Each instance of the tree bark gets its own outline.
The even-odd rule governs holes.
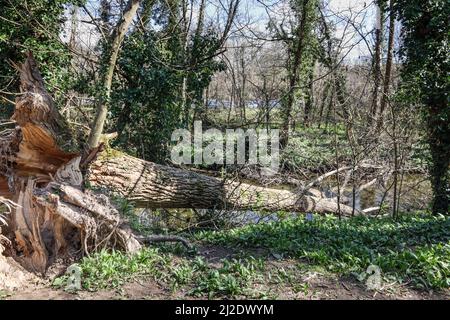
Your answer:
[[[373,59],[374,67],[374,85],[372,103],[372,117],[375,118],[379,109],[382,75],[381,71],[382,65],[383,39],[384,17],[384,10],[376,0],[376,17],[375,40],[375,51]]]
[[[94,148],[98,146],[101,134],[102,134],[107,115],[109,99],[110,99],[111,89],[114,71],[116,64],[120,47],[120,46],[131,23],[136,14],[137,9],[139,8],[140,0],[129,0],[121,22],[117,26],[111,42],[111,47],[109,50],[109,61],[105,75],[104,75],[102,87],[103,87],[102,97],[100,97],[97,107],[95,118],[91,128],[88,144],[90,148]]]
[[[290,69],[289,84],[283,117],[283,122],[280,139],[280,145],[282,149],[287,146],[289,139],[291,117],[296,89],[299,79],[300,65],[301,67],[304,48],[304,41],[308,20],[310,18],[308,15],[308,2],[311,0],[302,0],[301,17],[297,28],[295,41],[297,42],[294,46],[295,50],[293,50],[293,57],[288,57],[288,59],[293,59]]]
[[[384,111],[388,102],[388,98],[391,79],[392,68],[393,62],[394,38],[395,34],[395,18],[393,6],[394,6],[394,0],[390,0],[389,19],[389,33],[387,55],[386,66],[384,80],[382,97],[381,98],[379,116],[378,123],[378,127],[382,127],[381,126],[383,122],[383,117]]]
[[[285,190],[273,189],[242,183],[227,181],[193,172],[156,164],[138,159],[125,154],[120,154],[113,157],[107,157],[96,161],[90,165],[89,183],[93,186],[100,188],[106,188],[114,191],[141,207],[154,208],[195,208],[210,209],[288,211],[303,212],[336,213],[338,206],[335,200],[317,197],[302,193],[298,193]],[[352,208],[341,204],[341,213],[346,214],[351,214]]]
[[[310,72],[308,81],[309,81],[306,98],[305,100],[304,119],[304,123],[306,127],[310,127],[311,115],[314,104],[314,75],[315,63],[314,61],[312,69]]]

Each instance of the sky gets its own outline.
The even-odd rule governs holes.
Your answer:
[[[369,47],[373,45],[373,38],[371,32],[375,25],[375,7],[372,1],[356,0],[325,0],[326,4],[326,16],[333,22],[335,31],[335,36],[342,39],[342,54],[347,62],[355,62],[370,58],[370,51]],[[268,13],[272,16],[278,16],[279,19],[283,19],[285,15],[289,14],[289,7],[285,5],[286,1],[280,0],[241,0],[241,3],[238,18],[234,26],[235,32],[239,32],[249,34],[250,30],[254,32],[264,33],[269,18]],[[85,46],[91,47],[98,41],[99,36],[95,31],[95,27],[91,24],[79,22],[77,28],[81,35],[78,40]],[[207,0],[208,5],[206,12],[207,19],[218,21],[217,16],[221,14],[222,18],[226,13],[224,9],[229,0]],[[70,19],[68,19],[62,37],[63,41],[68,41],[70,34]],[[86,7],[91,8],[98,7],[99,0],[88,0]],[[78,20],[91,20],[87,15],[82,15]],[[353,21],[353,26],[348,23],[349,20]],[[193,13],[194,19],[196,15],[196,9]],[[359,33],[356,31],[355,26],[358,26]],[[70,16],[69,9],[66,14]],[[365,36],[365,42],[361,35]]]
[[[342,40],[342,55],[345,55],[345,61],[355,61],[361,59],[366,59],[371,56],[366,42],[364,42],[360,34],[359,35],[354,26],[358,26],[361,32],[366,38],[370,46],[372,38],[370,33],[375,25],[375,6],[371,1],[351,0],[325,0],[325,14],[329,21],[331,21],[334,27],[334,36]],[[278,0],[243,0],[249,9],[249,14],[259,18],[261,25],[256,27],[263,29],[267,23],[267,14],[263,4],[281,2]],[[284,9],[283,15],[290,11],[289,7]],[[276,5],[272,7],[274,12],[277,12]],[[353,25],[349,24],[348,21],[353,21]]]
[[[372,1],[356,0],[325,0],[326,15],[329,21],[332,21],[334,25],[334,33],[336,37],[342,39],[342,55],[345,62],[355,62],[362,61],[372,58],[369,47],[373,46],[373,41],[372,32],[376,22],[375,15],[375,6]],[[269,20],[269,15],[276,18],[280,21],[285,18],[291,12],[287,0],[241,0],[239,15],[235,24],[235,30],[250,36],[255,33],[264,34]],[[216,20],[217,12],[221,11],[224,15],[222,2],[226,4],[228,0],[208,0],[207,15],[209,19]],[[359,28],[359,34],[355,28]],[[348,21],[354,22],[350,25]]]

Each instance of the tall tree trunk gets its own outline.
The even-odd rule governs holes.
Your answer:
[[[180,31],[176,36],[180,37],[181,48],[182,56],[180,63],[187,66],[189,62],[189,56],[193,54],[188,51],[189,32],[191,20],[187,17],[188,9],[188,4],[186,0],[181,0],[179,4],[175,1],[175,5],[171,9],[173,13],[171,15],[177,18],[178,5],[181,6],[181,23],[177,20],[171,21],[170,27],[174,29],[178,28],[178,24],[182,25],[179,31]],[[187,129],[188,128],[192,128],[195,120],[195,113],[192,118],[192,123],[190,126],[189,119],[192,103],[192,99],[190,96],[190,92],[188,92],[188,82],[189,72],[184,72],[182,77],[181,98],[181,108],[184,113],[184,117],[183,121]],[[177,55],[178,53],[173,52]]]
[[[308,78],[309,84],[307,91],[307,94],[305,103],[304,118],[304,122],[305,126],[309,127],[311,119],[311,115],[314,103],[314,80],[313,82],[314,76],[314,66],[313,66]]]
[[[386,65],[384,80],[383,90],[380,104],[380,108],[378,120],[378,126],[381,127],[383,120],[383,116],[388,100],[392,69],[393,59],[394,42],[395,30],[395,18],[393,6],[394,4],[394,0],[390,0],[389,19],[389,30],[388,47]]]
[[[198,11],[197,25],[196,28],[193,40],[192,52],[190,55],[190,65],[192,66],[197,65],[199,57],[199,51],[201,42],[201,38],[204,28],[205,9],[206,5],[206,0],[201,0],[199,4]],[[207,109],[207,101],[204,100],[203,103],[199,101],[196,101],[194,109],[194,114],[193,114],[191,127],[192,129],[194,121],[199,119],[203,121],[206,117]],[[190,105],[187,112],[189,114]],[[205,91],[204,89],[202,95],[204,95]],[[208,91],[208,86],[205,90]]]
[[[375,51],[373,59],[374,71],[374,85],[372,103],[371,117],[376,118],[379,108],[380,96],[382,77],[382,62],[383,42],[384,12],[380,5],[376,2],[376,16],[375,39]]]
[[[441,103],[443,105],[430,106],[430,113],[427,117],[428,135],[428,140],[432,161],[430,165],[430,171],[433,193],[432,213],[437,214],[450,214],[450,140],[450,127],[447,119],[438,116],[440,111],[448,107],[448,102],[443,99],[440,101],[435,101],[436,104]]]
[[[331,113],[334,108],[335,103],[336,87],[336,82],[334,78],[335,76],[336,75],[332,74],[333,80],[332,78],[331,84],[330,95],[328,103],[327,112],[325,118],[325,132],[328,132],[328,128],[331,116]]]
[[[113,76],[121,44],[129,27],[135,16],[140,4],[140,0],[129,0],[121,21],[117,25],[112,37],[112,40],[108,49],[107,56],[109,56],[108,63],[105,74],[103,77],[102,90],[97,106],[95,118],[93,123],[88,141],[88,145],[90,148],[94,148],[98,146],[101,134],[102,134],[107,115],[111,91]]]
[[[334,77],[336,92],[336,98],[339,106],[342,111],[343,115],[345,118],[345,120],[348,120],[350,115],[346,105],[346,83],[345,74],[340,73],[338,74],[336,70]]]
[[[311,0],[302,0],[301,16],[295,37],[294,50],[290,53],[294,56],[287,59],[293,59],[292,63],[289,66],[290,72],[288,92],[283,112],[283,121],[280,139],[280,147],[283,148],[287,146],[289,138],[290,126],[295,94],[299,79],[300,66],[302,62],[302,57],[304,49],[304,42],[306,25],[308,21],[308,2]]]
[[[329,95],[330,89],[330,81],[326,81],[322,93],[322,100],[320,106],[318,118],[318,129],[320,129],[323,121],[323,112],[325,108],[326,103]]]
[[[241,70],[241,82],[239,99],[240,101],[240,107],[242,123],[246,123],[246,88],[247,74],[245,59],[245,47],[240,48],[240,55],[239,59]]]
[[[79,8],[77,5],[73,5],[71,13],[71,27],[69,43],[69,48],[72,50],[74,50],[76,45],[76,39],[75,37],[77,32],[78,24],[78,14]]]

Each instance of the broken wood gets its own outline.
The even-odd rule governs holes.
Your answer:
[[[29,270],[44,273],[49,265],[58,257],[71,256],[82,249],[86,254],[100,248],[117,248],[129,252],[134,252],[142,246],[130,231],[123,228],[118,212],[105,196],[91,191],[82,191],[83,174],[80,168],[83,154],[87,154],[82,164],[86,166],[94,159],[100,148],[84,152],[74,133],[56,108],[51,97],[45,89],[43,81],[33,57],[29,54],[27,60],[19,67],[21,83],[20,87],[21,93],[16,99],[16,107],[12,118],[17,124],[15,129],[0,136],[0,148],[3,161],[0,169],[3,177],[0,181],[2,195],[18,204],[11,213],[6,231],[11,243],[16,260]]]

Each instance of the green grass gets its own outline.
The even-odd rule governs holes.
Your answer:
[[[399,220],[395,221],[390,218],[373,218],[357,217],[340,221],[335,217],[330,216],[324,217],[316,216],[312,222],[306,221],[303,217],[265,224],[251,225],[227,231],[217,232],[199,232],[196,239],[210,243],[243,248],[262,247],[279,256],[299,259],[313,265],[325,267],[328,271],[339,274],[346,274],[359,273],[365,270],[369,265],[374,264],[380,267],[384,276],[402,282],[409,281],[416,287],[437,288],[448,288],[450,284],[450,218],[441,216],[419,215],[403,215]]]
[[[222,265],[218,268],[212,268],[205,263],[202,267],[197,269],[197,274],[198,278],[194,287],[190,292],[193,296],[199,296],[206,295],[210,298],[214,298],[216,296],[224,296],[235,297],[237,296],[251,294],[251,287],[253,282],[261,278],[262,272],[264,269],[264,263],[260,260],[251,257],[247,259],[240,259],[222,260]]]
[[[152,248],[147,248],[144,250],[140,250],[137,254],[130,256],[118,251],[102,251],[91,256],[83,259],[80,264],[82,272],[82,283],[84,288],[88,290],[95,290],[103,288],[118,288],[124,283],[142,275],[149,275],[157,279],[162,279],[166,276],[164,272],[169,266],[171,261],[168,256],[160,253],[158,249]]]
[[[212,263],[193,252],[188,252],[179,244],[146,248],[132,256],[116,251],[101,251],[83,259],[79,264],[82,271],[82,285],[85,290],[96,290],[104,288],[119,289],[126,282],[149,276],[176,293],[179,289],[191,297],[222,298],[237,298],[242,297],[259,298],[267,296],[268,288],[286,285],[296,292],[309,292],[308,284],[298,280],[298,276],[305,272],[319,270],[321,274],[343,276],[353,275],[355,279],[371,264],[380,266],[383,279],[402,283],[407,282],[418,288],[441,289],[450,287],[450,218],[441,216],[437,217],[424,214],[402,215],[399,219],[358,217],[342,220],[329,216],[314,216],[313,221],[307,221],[302,217],[264,224],[255,224],[220,232],[200,231],[195,234],[197,244],[228,246],[234,254],[231,258]],[[265,261],[275,258],[281,262],[289,258],[288,271],[281,267],[273,269]],[[67,276],[55,279],[54,285],[65,287]],[[261,252],[258,259],[251,256],[256,248],[265,248]]]
[[[250,257],[239,259],[222,260],[216,264],[211,264],[199,256],[194,257],[181,254],[179,248],[171,248],[165,246],[161,248],[146,248],[131,256],[117,251],[103,251],[84,258],[79,264],[82,271],[82,286],[84,290],[94,291],[101,289],[120,289],[124,283],[144,277],[149,277],[163,283],[174,292],[180,289],[186,290],[189,296],[214,298],[221,297],[253,296],[254,294],[251,289],[253,282],[258,279],[264,267],[264,263],[260,260]],[[62,276],[52,281],[55,287],[64,288],[67,284],[68,276]],[[177,251],[179,255],[172,254]]]

